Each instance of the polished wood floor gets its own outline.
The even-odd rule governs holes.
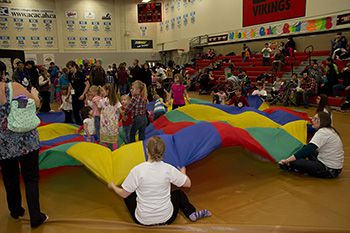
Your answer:
[[[214,216],[192,224],[180,214],[173,225],[160,227],[146,228],[133,224],[131,219],[122,200],[109,191],[106,186],[97,179],[88,170],[83,167],[64,168],[42,176],[40,182],[41,205],[43,210],[50,216],[50,221],[35,230],[31,230],[28,223],[28,215],[22,220],[16,221],[10,218],[7,210],[3,185],[0,183],[0,232],[17,233],[38,232],[47,233],[62,232],[66,233],[149,232],[266,232],[350,232],[350,114],[334,112],[334,124],[341,134],[344,145],[345,155],[345,163],[343,171],[340,177],[334,180],[325,180],[312,178],[307,176],[290,174],[280,171],[276,165],[262,161],[239,148],[230,148],[220,149],[214,152],[207,158],[188,167],[188,173],[192,180],[192,188],[186,191],[194,205],[199,209],[206,208],[212,211]],[[310,116],[314,113],[315,109],[308,109]]]

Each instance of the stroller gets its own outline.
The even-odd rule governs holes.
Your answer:
[[[288,106],[290,104],[296,105],[296,93],[295,95],[297,84],[292,80],[291,80],[287,82],[282,86],[277,94],[271,97],[270,105],[271,103],[271,105],[279,103],[283,104],[286,106]]]

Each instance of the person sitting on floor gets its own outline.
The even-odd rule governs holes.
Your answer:
[[[154,136],[149,139],[147,143],[146,149],[148,156],[148,160],[134,167],[124,181],[120,188],[116,186],[113,182],[107,186],[123,198],[133,220],[138,224],[146,226],[171,224],[175,220],[180,208],[188,219],[194,222],[202,218],[211,216],[211,212],[205,209],[198,211],[193,206],[184,192],[180,189],[171,191],[171,183],[178,187],[191,187],[191,180],[186,174],[185,166],[179,170],[169,164],[162,161],[166,149],[164,141],[159,136]]]
[[[310,143],[305,146],[294,154],[286,159],[284,159],[279,162],[280,168],[284,170],[305,173],[309,174],[311,176],[322,178],[336,178],[341,173],[344,160],[344,151],[342,142],[338,132],[332,127],[330,114],[324,112],[320,112],[312,118],[312,126],[317,130]]]

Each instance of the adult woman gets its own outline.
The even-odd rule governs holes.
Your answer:
[[[82,125],[82,119],[81,121],[80,111],[84,106],[84,102],[85,96],[90,86],[89,82],[86,77],[79,69],[78,65],[73,61],[69,61],[66,65],[67,68],[69,73],[68,77],[70,84],[68,90],[68,95],[65,101],[69,101],[70,94],[72,96],[72,100],[73,114],[75,119],[75,123],[79,125]]]
[[[328,105],[328,96],[324,94],[322,94],[316,97],[316,102],[318,105],[316,111],[316,113],[321,112],[325,112],[329,114],[332,119],[332,114],[331,109]]]
[[[317,131],[309,143],[300,150],[290,157],[279,162],[281,169],[298,172],[307,173],[312,176],[322,178],[336,178],[341,172],[343,166],[344,156],[343,145],[338,133],[331,125],[331,119],[329,114],[324,112],[318,112],[312,119],[312,125]]]
[[[39,70],[40,74],[38,84],[38,88],[39,94],[42,100],[42,102],[41,107],[39,111],[42,112],[48,112],[51,110],[50,105],[50,84],[51,86],[50,79],[50,75],[45,67],[41,67]]]
[[[3,180],[7,195],[7,201],[10,214],[14,219],[17,219],[24,216],[25,209],[22,206],[19,177],[19,163],[21,168],[21,173],[25,184],[27,204],[29,209],[31,227],[36,227],[40,225],[48,219],[48,217],[40,211],[38,182],[39,176],[38,154],[39,150],[39,140],[38,131],[35,129],[25,133],[17,133],[10,131],[7,127],[7,118],[10,111],[9,92],[12,85],[13,94],[14,98],[22,95],[34,99],[37,106],[39,106],[40,102],[38,98],[38,93],[34,88],[30,94],[21,84],[15,83],[7,83],[1,82],[0,87],[0,163]],[[4,63],[0,61],[0,76],[4,77],[6,71],[6,67]]]
[[[112,183],[108,186],[115,191],[119,196],[123,197],[126,205],[134,221],[139,224],[148,226],[152,225],[171,224],[176,218],[180,208],[188,219],[195,221],[201,218],[211,216],[211,213],[207,210],[196,211],[195,207],[190,203],[185,193],[181,190],[177,190],[170,192],[171,187],[171,183],[179,187],[191,187],[191,180],[186,176],[184,168],[180,171],[168,164],[162,162],[163,155],[165,150],[165,145],[160,137],[155,136],[149,139],[147,143],[147,150],[148,158],[147,162],[142,163],[132,169],[128,176],[122,184],[122,188],[117,187]]]

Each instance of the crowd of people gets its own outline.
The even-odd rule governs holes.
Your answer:
[[[191,100],[187,91],[198,91],[202,93],[212,93],[214,104],[224,104],[241,108],[248,106],[247,95],[257,96],[273,104],[296,105],[303,104],[308,108],[310,96],[317,96],[316,101],[318,105],[316,113],[311,122],[316,132],[309,144],[289,157],[278,162],[283,170],[308,173],[313,176],[325,178],[335,178],[341,173],[344,156],[342,143],[338,133],[333,127],[332,113],[327,103],[328,95],[339,96],[342,91],[347,91],[347,101],[350,101],[350,63],[340,72],[332,58],[328,58],[325,65],[319,64],[315,61],[300,74],[294,73],[290,80],[283,80],[270,72],[262,73],[253,85],[246,72],[229,60],[218,60],[212,48],[205,57],[216,61],[203,70],[196,71],[196,62],[182,66],[176,66],[170,61],[167,66],[159,64],[151,68],[147,62],[141,66],[136,58],[130,67],[125,63],[109,65],[106,72],[99,62],[80,66],[74,61],[68,61],[65,67],[61,68],[51,61],[49,68],[38,66],[31,61],[24,62],[17,59],[14,63],[15,69],[12,77],[6,76],[6,66],[0,61],[0,92],[5,94],[0,94],[0,164],[6,190],[9,210],[12,217],[16,219],[23,217],[25,211],[21,204],[21,198],[19,186],[19,163],[25,183],[31,226],[36,227],[48,220],[48,216],[40,211],[38,183],[39,171],[38,165],[39,137],[36,129],[20,134],[13,133],[7,128],[6,123],[10,110],[10,89],[14,97],[23,96],[34,100],[40,112],[51,112],[51,103],[56,103],[64,114],[66,123],[74,123],[81,126],[79,130],[84,132],[84,141],[98,143],[114,150],[118,147],[118,141],[121,135],[125,144],[135,142],[137,132],[139,140],[144,140],[146,128],[150,121],[156,120],[166,113],[168,106],[172,105],[172,110],[181,107]],[[177,169],[163,162],[162,158],[165,151],[165,145],[161,138],[153,137],[148,140],[146,149],[148,160],[132,169],[120,188],[112,182],[107,186],[122,197],[134,221],[139,224],[148,226],[173,223],[180,208],[184,212],[185,216],[192,221],[211,216],[211,212],[205,209],[198,211],[189,201],[185,193],[179,190],[170,192],[170,184],[180,187],[191,187],[191,182],[184,167]],[[291,56],[295,51],[295,42],[290,37],[287,43],[273,49],[267,42],[262,50],[263,65],[274,67],[276,71],[280,70],[285,56]],[[337,35],[332,51],[333,59],[344,58],[342,47],[346,43],[344,37]],[[229,63],[225,70],[225,77],[216,84],[213,71],[220,69],[223,63]],[[243,62],[249,61],[253,53],[245,43],[241,54]],[[274,79],[271,91],[265,90],[266,80]],[[151,112],[147,110],[150,102],[155,102]]]

